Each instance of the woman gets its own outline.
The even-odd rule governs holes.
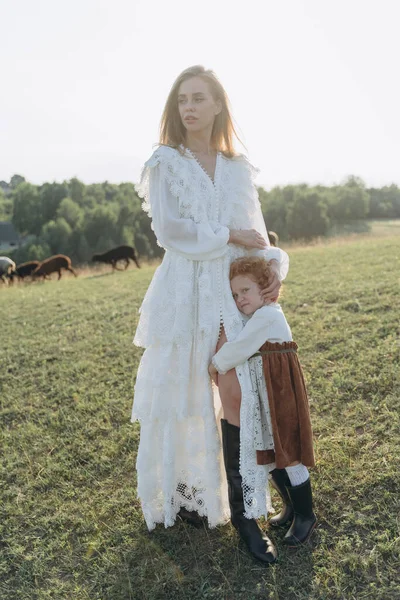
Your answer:
[[[197,65],[182,72],[172,86],[161,121],[160,146],[146,163],[137,190],[144,200],[143,207],[152,218],[152,225],[159,243],[166,251],[163,261],[155,274],[142,304],[134,344],[145,348],[137,374],[132,420],[140,420],[141,431],[137,462],[138,492],[147,526],[151,530],[159,521],[170,527],[182,508],[207,517],[211,528],[229,519],[226,482],[223,473],[219,418],[222,404],[225,420],[238,427],[241,411],[240,461],[242,470],[239,474],[239,439],[224,439],[223,444],[229,491],[232,521],[253,554],[265,563],[275,560],[276,552],[269,540],[262,533],[254,519],[267,512],[267,471],[258,465],[252,444],[251,403],[255,402],[247,363],[219,378],[219,386],[213,388],[208,375],[208,365],[215,349],[241,332],[243,321],[230,291],[229,268],[232,260],[247,253],[262,253],[275,264],[277,276],[271,289],[265,290],[266,298],[275,298],[288,268],[287,254],[277,248],[270,248],[256,189],[252,181],[257,173],[244,156],[235,154],[233,146],[234,129],[225,91],[213,72]]]

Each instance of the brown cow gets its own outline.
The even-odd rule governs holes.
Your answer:
[[[58,254],[50,257],[41,262],[37,268],[33,271],[32,275],[35,277],[39,277],[42,276],[45,280],[52,272],[58,272],[58,280],[61,279],[61,270],[64,269],[69,271],[74,274],[75,278],[77,275],[71,265],[71,260],[67,255]]]

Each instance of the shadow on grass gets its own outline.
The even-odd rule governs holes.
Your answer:
[[[256,600],[267,598],[291,600],[310,598],[314,572],[314,561],[313,552],[318,540],[318,534],[316,530],[309,543],[301,548],[292,550],[284,547],[282,541],[285,531],[267,531],[277,547],[279,555],[278,562],[270,566],[266,566],[253,559],[230,524],[213,529],[197,529],[184,523],[178,523],[168,530],[159,525],[151,534],[143,525],[136,533],[137,548],[125,555],[126,564],[118,566],[119,573],[107,591],[107,598],[115,600],[123,599],[164,600],[198,600],[205,598],[233,600]]]
[[[118,273],[122,273],[136,271],[138,270],[134,268],[129,269],[129,268],[125,269],[120,269],[102,272],[101,272],[97,274],[92,274],[85,276],[85,279],[92,279],[105,277],[113,275],[117,275]]]
[[[97,274],[93,274],[86,277],[84,278],[87,279],[95,279],[107,277],[114,275],[117,272],[113,271],[109,271],[111,272],[104,272]]]

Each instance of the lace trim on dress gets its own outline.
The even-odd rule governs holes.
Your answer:
[[[151,207],[149,194],[150,176],[151,169],[159,165],[161,166],[163,175],[169,186],[171,192],[177,199],[182,195],[187,185],[188,180],[186,162],[176,149],[166,146],[160,146],[145,164],[141,173],[140,182],[134,186],[139,197],[143,199],[142,208],[151,218]]]
[[[243,163],[251,181],[251,182],[255,182],[254,181],[259,174],[260,173],[260,169],[252,164],[244,154],[240,154],[237,158],[232,160],[237,160],[239,159]]]

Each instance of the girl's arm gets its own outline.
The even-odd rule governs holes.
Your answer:
[[[215,368],[220,374],[224,374],[231,369],[241,364],[258,351],[267,339],[272,339],[273,334],[273,326],[277,319],[272,308],[270,312],[266,307],[255,312],[235,340],[225,343],[212,359],[212,363]]]

